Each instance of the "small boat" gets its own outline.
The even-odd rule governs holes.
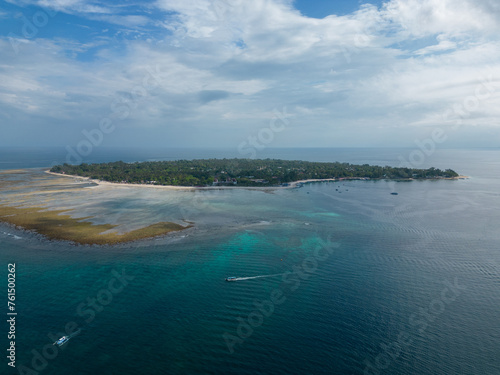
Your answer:
[[[52,344],[55,345],[62,346],[64,344],[69,341],[70,337],[66,336],[64,336],[62,337]]]
[[[238,279],[235,277],[228,277],[224,280],[229,281],[235,281]]]
[[[392,192],[391,195],[398,195],[398,193],[396,192]]]

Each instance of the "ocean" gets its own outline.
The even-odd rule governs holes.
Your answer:
[[[159,192],[110,196],[87,207],[132,223],[175,214],[179,204],[186,208],[182,214],[196,222],[196,229],[167,239],[149,240],[118,246],[80,246],[45,239],[0,224],[1,277],[7,290],[8,264],[16,263],[15,368],[10,367],[6,355],[0,365],[2,374],[239,374],[395,374],[399,375],[500,374],[500,188],[500,149],[442,150],[426,156],[419,167],[451,168],[470,179],[402,182],[388,181],[350,181],[308,184],[301,188],[270,192],[256,191]],[[412,149],[268,149],[262,150],[257,157],[401,166],[401,157],[407,161]],[[200,149],[138,150],[111,149],[95,151],[85,162],[164,160],[238,156],[235,150]],[[0,169],[33,168],[34,172],[65,160],[65,149],[0,150]],[[60,348],[51,344],[64,334],[72,334],[69,343]],[[4,323],[3,353],[9,353],[8,322]],[[241,279],[235,282],[224,281],[230,275]],[[4,315],[7,311],[7,293],[4,293]]]

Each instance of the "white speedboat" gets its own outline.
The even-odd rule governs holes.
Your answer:
[[[68,336],[64,336],[62,337],[52,344],[55,345],[62,346],[64,344],[69,341],[70,337]]]

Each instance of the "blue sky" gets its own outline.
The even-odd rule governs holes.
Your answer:
[[[300,11],[304,15],[308,17],[319,18],[323,18],[333,14],[338,16],[347,15],[359,10],[360,6],[364,4],[370,4],[380,6],[384,3],[380,0],[374,0],[367,2],[355,0],[318,0],[314,1],[302,0],[298,0],[293,3],[294,7]]]
[[[494,147],[499,145],[500,85],[500,4],[495,0],[394,0],[369,2],[313,0],[153,0],[149,1],[9,0],[0,4],[0,106],[1,146],[74,146],[94,133],[99,146],[150,146],[238,147],[253,136],[269,147],[328,147],[349,146],[414,147],[420,140],[431,139],[435,129],[442,129],[447,137],[442,147]],[[285,126],[278,131],[273,127],[277,120]]]

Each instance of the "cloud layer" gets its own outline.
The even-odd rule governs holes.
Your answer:
[[[268,126],[275,109],[287,108],[290,124],[272,141],[274,146],[408,146],[437,127],[447,129],[451,145],[498,146],[500,74],[500,7],[495,0],[392,0],[379,7],[367,4],[354,13],[342,16],[330,15],[321,19],[305,17],[290,1],[255,0],[251,2],[240,0],[163,0],[135,5],[81,0],[37,1],[12,1],[0,14],[12,14],[18,23],[2,31],[0,66],[0,117],[3,135],[1,144],[33,144],[66,145],[79,141],[82,130],[95,128],[103,118],[112,118],[117,129],[106,140],[108,145],[131,145],[139,141],[157,145],[236,147],[249,136]],[[40,14],[34,19],[36,12],[47,14],[46,21]],[[59,13],[49,15],[49,8]]]

